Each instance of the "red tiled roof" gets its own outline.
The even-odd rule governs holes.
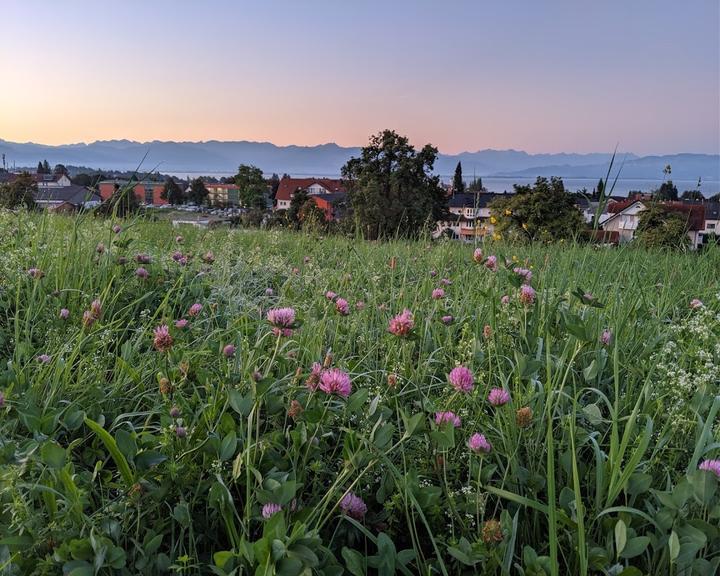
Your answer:
[[[681,213],[686,215],[690,231],[696,231],[704,229],[705,213],[705,209],[703,205],[689,204],[678,201],[674,202],[663,202],[662,205],[669,211]]]
[[[290,200],[293,193],[299,189],[305,189],[317,183],[331,193],[345,192],[345,188],[340,179],[318,178],[286,178],[281,179],[276,195],[276,200]]]
[[[618,201],[614,202],[610,202],[607,207],[607,212],[613,214],[618,213],[627,208],[638,200],[632,200]]]
[[[668,211],[682,213],[686,215],[688,222],[690,231],[695,231],[704,229],[705,213],[705,208],[703,204],[692,204],[680,201],[668,201],[658,203]],[[608,212],[612,214],[617,214],[639,200],[627,200],[620,202],[614,202],[608,205]]]

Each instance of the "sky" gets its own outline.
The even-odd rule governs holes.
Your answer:
[[[269,141],[279,145],[311,145],[332,142],[347,146],[364,144],[372,134],[388,127],[408,136],[415,145],[431,143],[445,153],[512,148],[534,152],[608,152],[615,148],[639,154],[720,153],[720,2],[716,0],[605,0],[598,2],[571,0],[359,0],[269,0],[246,2],[227,0],[65,0],[2,0],[0,35],[0,140],[54,144],[111,139],[196,141],[215,140]]]

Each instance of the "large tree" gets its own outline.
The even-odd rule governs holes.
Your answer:
[[[238,187],[238,194],[240,202],[244,208],[262,210],[267,207],[266,196],[268,188],[261,169],[251,165],[240,165],[237,173],[235,177],[235,183]]]
[[[276,194],[279,187],[280,182],[280,178],[277,173],[273,173],[271,177],[268,179],[267,183],[270,188],[270,197],[274,204]]]
[[[469,192],[473,192],[477,193],[485,191],[482,182],[482,178],[474,178],[470,183],[467,189]]]
[[[575,196],[565,191],[562,179],[553,177],[549,180],[543,177],[538,177],[534,185],[515,185],[515,194],[499,197],[491,203],[491,214],[496,219],[495,230],[513,239],[533,241],[537,240],[548,241],[571,238],[579,232],[584,224],[583,217],[577,208]]]
[[[201,177],[196,179],[192,180],[190,184],[190,189],[188,193],[188,200],[193,203],[199,206],[205,204],[209,193]]]
[[[704,201],[704,196],[700,190],[687,190],[682,193],[681,200]]]
[[[287,213],[287,219],[290,224],[297,229],[299,229],[301,224],[301,216],[300,216],[302,209],[307,202],[312,201],[309,196],[306,190],[299,188],[293,193]]]
[[[637,228],[637,238],[645,247],[668,247],[679,248],[686,247],[690,241],[687,234],[689,227],[688,215],[681,212],[671,210],[668,206],[652,202],[648,209],[641,212]]]
[[[35,207],[35,196],[37,193],[37,185],[30,173],[24,172],[10,184],[6,184],[0,185],[0,207],[15,209],[21,207],[32,209]]]
[[[673,184],[672,180],[668,180],[663,182],[659,188],[653,193],[653,199],[659,201],[678,201],[678,192],[677,187]]]
[[[172,177],[168,177],[165,182],[161,195],[161,199],[168,201],[169,204],[174,205],[183,204],[185,200],[184,194],[181,188]]]
[[[463,179],[461,162],[459,161],[457,164],[454,174],[453,183],[453,193],[456,194],[465,192],[465,184]]]
[[[447,196],[440,185],[439,178],[431,174],[438,150],[429,144],[417,151],[409,143],[408,139],[388,129],[371,137],[368,146],[362,148],[360,157],[350,159],[342,169],[342,176],[346,183],[353,212],[363,234],[372,239],[395,236],[413,237],[420,234],[422,230],[433,227],[438,220],[442,220],[447,212]]]

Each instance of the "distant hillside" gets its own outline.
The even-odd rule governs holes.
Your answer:
[[[623,156],[617,158],[615,166],[619,169],[622,164],[621,176],[625,179],[651,179],[660,177],[665,166],[670,164],[672,169],[671,178],[679,180],[694,180],[700,178],[709,181],[720,181],[720,155],[684,154],[638,157],[626,157],[623,162]],[[556,164],[530,168],[517,171],[501,171],[497,176],[522,177],[551,176],[556,175],[575,178],[593,178],[604,176],[609,164],[605,163],[581,165]]]
[[[288,173],[296,175],[338,175],[343,164],[350,158],[359,154],[360,147],[340,147],[333,143],[315,146],[279,146],[265,142],[236,141],[178,142],[167,141],[137,142],[126,140],[114,140],[53,146],[30,143],[16,143],[0,140],[0,153],[4,153],[9,166],[36,166],[37,161],[47,159],[51,166],[58,163],[84,166],[106,170],[133,170],[142,164],[141,170],[181,173],[233,173],[241,163],[257,165],[266,173]],[[534,177],[539,175],[598,178],[605,175],[610,155],[605,153],[585,154],[562,153],[556,154],[530,154],[522,151],[489,149],[452,155],[440,154],[435,167],[437,173],[443,176],[451,176],[458,161],[462,162],[465,177],[494,175]],[[659,178],[666,163],[672,165],[673,177],[692,179],[700,177],[707,180],[720,180],[720,157],[716,155],[690,154],[640,157],[626,153],[623,178]]]

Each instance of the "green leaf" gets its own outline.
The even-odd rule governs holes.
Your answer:
[[[128,488],[134,484],[134,476],[126,459],[119,449],[115,440],[100,424],[85,417],[85,423],[100,439],[108,450],[120,473],[125,483]]]
[[[616,550],[616,554],[618,558],[619,558],[625,547],[627,542],[627,529],[626,525],[622,519],[619,519],[616,524],[614,530]]]
[[[63,576],[94,576],[94,568],[90,563],[80,560],[74,560],[63,564]]]
[[[630,538],[627,542],[620,556],[623,558],[627,559],[635,557],[643,553],[647,547],[650,541],[649,537],[645,536],[640,536],[638,537]]]
[[[437,444],[438,449],[443,450],[448,450],[454,448],[455,444],[454,433],[454,426],[450,423],[442,425],[441,429],[432,431],[430,434],[431,439]]]
[[[216,567],[220,568],[224,568],[227,562],[234,557],[234,553],[231,551],[218,551],[213,554],[213,561]]]
[[[120,450],[124,456],[129,459],[133,459],[137,451],[137,445],[135,440],[131,433],[121,428],[115,435],[115,440]]]
[[[251,395],[243,396],[238,390],[230,389],[228,395],[230,405],[236,412],[246,418],[250,413],[254,404],[254,400]]]
[[[367,400],[370,391],[366,388],[361,388],[350,396],[347,402],[346,406],[347,412],[359,412],[363,405]]]
[[[680,552],[680,545],[679,538],[676,532],[673,530],[669,538],[668,544],[671,563],[674,563],[678,557]]]
[[[634,473],[629,478],[627,486],[627,491],[630,495],[635,496],[645,493],[649,490],[652,482],[652,475],[643,473]]]
[[[179,524],[185,528],[189,527],[191,523],[191,518],[187,502],[183,502],[185,501],[179,503],[174,507],[173,512],[173,517]]]
[[[225,461],[230,459],[234,454],[237,447],[237,437],[235,431],[233,430],[225,436],[221,444],[219,457],[221,461]]]
[[[81,410],[74,410],[65,414],[64,424],[68,429],[73,431],[78,429],[83,423],[85,416],[85,412]]]
[[[135,459],[135,463],[138,470],[147,470],[167,460],[167,456],[159,452],[150,450],[139,452]]]
[[[348,572],[354,576],[366,576],[366,565],[363,556],[356,551],[346,547],[342,547],[342,554]]]
[[[278,576],[299,576],[303,570],[303,563],[299,560],[294,558],[284,557],[275,565],[275,574]]]
[[[693,495],[698,502],[704,506],[710,506],[717,491],[718,486],[718,482],[717,478],[714,474],[699,470],[697,470],[688,475],[688,479],[693,489]]]
[[[410,437],[424,430],[426,422],[426,417],[424,413],[418,413],[406,418],[403,414],[406,431],[405,429],[405,436]]]
[[[52,468],[59,469],[63,467],[65,463],[67,454],[65,449],[58,444],[52,441],[47,441],[42,446],[40,452],[41,458],[44,463]]]
[[[395,426],[391,423],[386,423],[377,430],[375,432],[373,435],[372,441],[377,448],[381,450],[386,449],[390,444],[392,440],[393,434],[395,430]]]

